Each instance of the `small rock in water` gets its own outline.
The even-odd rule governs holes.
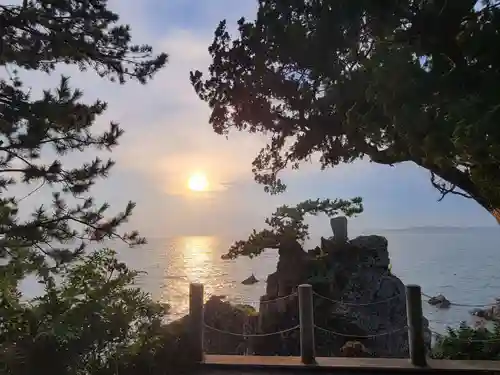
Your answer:
[[[428,304],[435,306],[439,308],[449,308],[451,304],[451,303],[446,297],[441,294],[438,295],[430,298],[429,297]]]
[[[259,280],[252,274],[251,276],[244,280],[242,282],[243,285],[251,285],[257,283],[258,283]]]

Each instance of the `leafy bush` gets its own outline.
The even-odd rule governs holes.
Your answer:
[[[493,329],[489,329],[482,327],[477,328],[471,327],[463,322],[457,329],[448,328],[447,333],[441,336],[439,336],[433,348],[432,357],[436,359],[476,360],[500,360],[500,325],[496,324]]]
[[[44,285],[44,294],[32,300],[23,302],[16,278],[8,276],[14,272],[10,264],[1,267],[0,322],[0,363],[4,366],[0,370],[1,374],[90,374],[94,375],[121,374],[167,374],[190,368],[185,332],[171,332],[163,322],[167,309],[160,304],[153,302],[149,295],[132,285],[139,273],[128,269],[126,265],[117,260],[112,250],[104,249],[93,253],[64,267],[61,271],[62,280],[58,283],[50,274],[39,281]]]
[[[162,321],[166,310],[133,285],[137,274],[116,260],[114,251],[104,249],[86,256],[86,247],[109,238],[119,238],[132,245],[146,242],[137,232],[119,233],[118,227],[129,219],[136,204],[130,202],[121,210],[111,214],[108,203],[95,200],[90,191],[97,181],[108,177],[115,161],[103,158],[104,152],[114,149],[124,131],[117,123],[111,122],[107,130],[95,125],[108,106],[105,101],[84,102],[82,90],[70,87],[70,77],[63,76],[54,88],[34,88],[22,81],[27,71],[54,74],[60,65],[71,65],[82,71],[93,70],[101,77],[121,83],[129,81],[147,82],[168,62],[166,53],[154,54],[150,45],[133,45],[129,26],[119,22],[119,15],[109,9],[107,1],[32,0],[0,5],[1,66],[6,73],[0,83],[0,374],[104,375],[111,374],[166,374],[187,362],[184,334],[172,332]],[[27,302],[21,293],[18,285],[28,275],[35,276],[44,287],[43,295]],[[52,195],[31,212],[22,209],[20,203],[42,188],[50,189]],[[30,193],[22,197],[17,196],[20,186],[31,189]],[[75,157],[71,163],[62,156],[71,154]]]

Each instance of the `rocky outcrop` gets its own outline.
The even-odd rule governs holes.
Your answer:
[[[355,238],[342,247],[336,246],[334,242],[330,242],[325,250],[328,255],[327,262],[328,273],[324,280],[314,285],[324,295],[331,299],[340,300],[346,303],[333,304],[329,301],[323,300],[319,307],[327,314],[333,312],[342,316],[358,329],[362,336],[375,336],[369,339],[359,339],[376,357],[407,357],[408,345],[407,333],[403,328],[407,325],[405,287],[401,280],[388,271],[389,259],[386,239],[379,236],[367,236]],[[391,334],[377,336],[378,334],[397,331]]]
[[[259,280],[252,274],[251,276],[244,280],[242,282],[243,285],[252,285],[259,282]]]
[[[279,258],[276,271],[267,277],[266,294],[262,296],[259,311],[258,333],[264,333],[282,331],[299,324],[298,307],[298,300],[297,296],[281,299],[296,292],[298,286],[307,280],[308,272],[308,256],[297,241],[290,241],[283,244],[279,249]],[[298,330],[280,335],[274,335],[254,340],[254,350],[256,355],[287,355],[300,352],[299,337]]]
[[[497,298],[495,304],[492,305],[486,308],[478,308],[471,311],[471,314],[479,318],[481,318],[485,320],[490,321],[500,322],[500,298]]]
[[[205,303],[204,317],[205,323],[209,326],[222,331],[245,334],[255,333],[257,330],[258,316],[256,311],[252,306],[244,305],[233,305],[216,297],[212,297]],[[207,354],[230,354],[241,355],[248,354],[253,352],[251,340],[247,337],[237,336],[219,332],[209,329],[205,329],[204,340],[205,349]]]
[[[215,299],[206,303],[205,319],[208,324],[216,328],[236,333],[271,333],[286,330],[299,324],[298,298],[295,293],[299,285],[305,283],[311,284],[315,293],[314,302],[315,325],[326,330],[316,330],[315,336],[316,352],[317,356],[349,356],[408,357],[408,341],[405,287],[401,280],[389,272],[389,257],[387,240],[379,235],[363,236],[348,240],[337,234],[335,238],[322,238],[320,246],[306,252],[297,241],[289,241],[281,244],[276,271],[267,277],[266,294],[262,296],[258,315],[251,309],[232,306],[226,302]],[[300,355],[299,330],[250,339],[206,331],[205,342],[208,353],[227,354],[282,355]],[[426,344],[430,349],[431,337],[427,320],[424,319]]]
[[[229,335],[220,331],[242,334],[247,333],[249,334],[257,332],[258,314],[252,306],[242,305],[233,305],[224,300],[224,296],[213,296],[205,303],[204,312],[204,320],[206,325],[215,329],[206,328],[204,332],[204,347],[205,353],[210,354],[244,355],[254,353],[252,347],[253,344],[250,338],[236,335]],[[167,325],[168,330],[181,337],[180,333],[188,332],[189,322],[188,316],[186,316]]]
[[[388,242],[386,238],[381,236],[375,235],[371,235],[367,236],[361,236],[354,239],[349,244],[356,249],[360,249],[364,256],[364,261],[368,262],[371,266],[385,269],[388,268],[390,263],[388,249]]]
[[[341,334],[337,335],[317,331],[316,336],[316,347],[318,356],[344,355],[341,348],[348,342],[353,340],[362,344],[368,353],[378,357],[408,357],[408,334],[405,328],[407,324],[405,287],[401,280],[389,272],[388,242],[384,237],[372,235],[359,237],[345,242],[339,240],[339,236],[328,239],[322,238],[320,247],[305,252],[297,242],[280,248],[277,271],[268,277],[266,294],[262,299],[259,317],[259,332],[272,332],[288,328],[298,323],[298,301],[295,297],[271,303],[266,302],[293,293],[301,283],[311,283],[315,292],[328,299],[315,298],[315,323],[319,326]],[[272,336],[256,344],[257,354],[268,355],[299,354],[298,332],[295,337],[291,334],[285,339]],[[429,348],[431,335],[425,319],[426,338]],[[394,332],[386,335],[376,335],[387,332]],[[332,300],[345,302],[333,304]],[[354,338],[341,335],[354,335]],[[369,338],[363,336],[376,336]]]
[[[429,300],[427,301],[429,305],[434,306],[440,308],[449,308],[451,305],[451,303],[444,295],[440,294],[439,295],[429,298]]]

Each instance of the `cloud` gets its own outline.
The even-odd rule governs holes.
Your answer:
[[[287,194],[269,197],[253,180],[250,163],[266,141],[266,137],[241,133],[230,133],[229,140],[215,134],[209,123],[210,109],[196,95],[189,81],[189,70],[205,70],[211,62],[207,49],[212,41],[213,31],[220,19],[227,18],[234,29],[236,19],[243,15],[252,15],[256,3],[252,0],[215,0],[209,3],[192,0],[167,2],[158,0],[109,0],[110,7],[119,14],[123,22],[130,23],[134,42],[152,44],[156,52],[165,51],[171,57],[168,65],[146,86],[131,81],[124,86],[108,82],[90,71],[83,73],[73,67],[63,66],[50,76],[37,72],[22,73],[28,86],[33,88],[35,93],[58,84],[59,74],[71,75],[71,86],[83,89],[85,102],[100,98],[108,102],[109,108],[96,124],[96,129],[103,129],[111,120],[119,122],[126,132],[118,147],[110,156],[118,162],[109,179],[98,183],[92,193],[101,201],[109,201],[114,209],[119,210],[130,198],[139,204],[129,227],[140,229],[145,235],[158,236],[193,234],[226,234],[236,237],[262,225],[262,219],[274,211],[275,206],[286,203],[293,204],[308,198],[348,198],[359,195],[365,197],[366,212],[356,221],[359,225],[384,227],[425,224],[431,219],[435,222],[489,222],[489,217],[472,202],[467,203],[462,199],[452,199],[437,205],[435,191],[430,187],[426,173],[410,165],[391,168],[362,161],[321,172],[317,163],[303,164],[299,171],[287,171],[283,173],[284,182],[289,186]],[[213,187],[212,191],[204,194],[192,194],[185,189],[188,175],[197,171],[204,171]],[[66,164],[77,165],[98,155],[94,150],[63,157]],[[51,196],[46,188],[22,202],[26,207],[38,204]],[[328,232],[328,221],[321,219],[323,229]],[[21,196],[30,191],[23,187]]]
[[[214,133],[208,122],[210,114],[208,106],[197,97],[189,81],[189,72],[195,69],[208,67],[210,60],[207,50],[210,40],[205,35],[197,35],[186,30],[177,30],[172,32],[159,43],[162,50],[168,51],[171,55],[170,63],[151,83],[135,95],[140,99],[140,107],[129,104],[132,98],[128,97],[120,103],[114,103],[113,108],[126,108],[127,115],[122,115],[122,124],[127,130],[127,134],[122,145],[116,153],[120,168],[131,168],[144,173],[164,194],[179,195],[187,194],[185,185],[189,175],[197,171],[203,171],[207,176],[214,191],[224,191],[236,182],[243,180],[252,181],[251,162],[264,143],[262,137],[253,137],[247,134],[231,134],[230,141]],[[145,124],[141,118],[143,113],[149,113]],[[133,125],[142,121],[141,126]]]
[[[268,209],[255,203],[268,199],[260,187],[254,184],[250,166],[253,158],[264,143],[263,137],[239,133],[231,134],[229,140],[215,134],[208,123],[210,112],[206,104],[197,97],[189,81],[189,71],[196,69],[205,70],[210,62],[208,47],[211,42],[216,19],[224,18],[224,13],[228,8],[234,15],[240,12],[233,2],[218,0],[216,6],[210,10],[212,19],[204,28],[187,20],[182,25],[175,22],[185,4],[177,4],[170,13],[163,13],[163,24],[154,23],[154,0],[140,2],[111,0],[109,4],[111,9],[120,15],[120,23],[130,23],[134,42],[152,44],[156,53],[164,51],[170,55],[169,64],[145,86],[132,81],[124,85],[112,83],[97,76],[93,71],[81,72],[74,66],[61,65],[52,75],[34,71],[20,73],[27,88],[31,88],[34,96],[40,95],[43,89],[56,87],[62,73],[71,77],[70,85],[83,90],[85,103],[100,99],[107,101],[109,109],[96,121],[95,131],[106,129],[110,121],[117,121],[126,130],[118,148],[111,154],[91,150],[69,154],[61,158],[65,166],[75,167],[98,156],[111,157],[118,162],[109,179],[98,182],[92,192],[100,201],[110,201],[114,211],[119,210],[129,198],[138,202],[138,209],[130,224],[152,235],[168,233],[197,232],[201,229],[215,232],[235,217],[243,218],[250,213],[256,216]],[[195,194],[188,192],[185,185],[189,174],[199,170],[206,173],[213,188],[211,192],[204,194]],[[50,189],[45,188],[22,202],[27,211],[50,198]],[[36,186],[16,188],[15,194],[24,195]],[[57,156],[50,152],[44,154],[48,162]],[[220,220],[210,220],[216,214]],[[193,13],[203,11],[195,7]],[[253,1],[246,1],[254,6]]]

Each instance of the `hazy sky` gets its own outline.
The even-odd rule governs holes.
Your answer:
[[[122,86],[99,79],[93,72],[80,73],[73,69],[64,68],[59,71],[72,74],[72,86],[82,88],[88,101],[99,98],[109,102],[109,110],[98,122],[105,125],[112,119],[119,122],[127,132],[112,156],[118,163],[108,180],[97,185],[93,192],[101,200],[108,200],[117,210],[130,198],[139,204],[130,226],[140,229],[143,234],[151,237],[190,234],[221,234],[238,236],[261,224],[262,219],[282,202],[294,203],[309,198],[327,198],[362,196],[365,201],[365,212],[350,224],[358,228],[389,228],[421,225],[496,225],[495,221],[475,203],[460,197],[449,197],[437,204],[439,194],[431,187],[428,172],[409,163],[391,168],[363,162],[339,167],[334,170],[320,171],[317,165],[306,165],[299,171],[286,173],[285,180],[289,187],[288,192],[278,197],[270,197],[252,179],[251,162],[263,143],[263,139],[253,135],[232,133],[228,140],[215,134],[208,123],[209,109],[197,97],[189,82],[189,71],[193,69],[206,70],[210,61],[207,50],[218,22],[226,17],[233,27],[240,16],[254,17],[255,0],[111,0],[109,6],[122,17],[123,22],[130,23],[135,42],[148,43],[170,55],[170,63],[150,84],[143,86],[133,83]],[[215,190],[205,194],[186,193],[187,176],[196,171],[204,171]],[[60,76],[24,75],[35,91],[54,86]],[[27,199],[26,205],[40,204],[47,195],[43,191]],[[69,162],[74,163],[89,158],[89,154],[71,156]],[[321,226],[328,226],[324,218]]]

